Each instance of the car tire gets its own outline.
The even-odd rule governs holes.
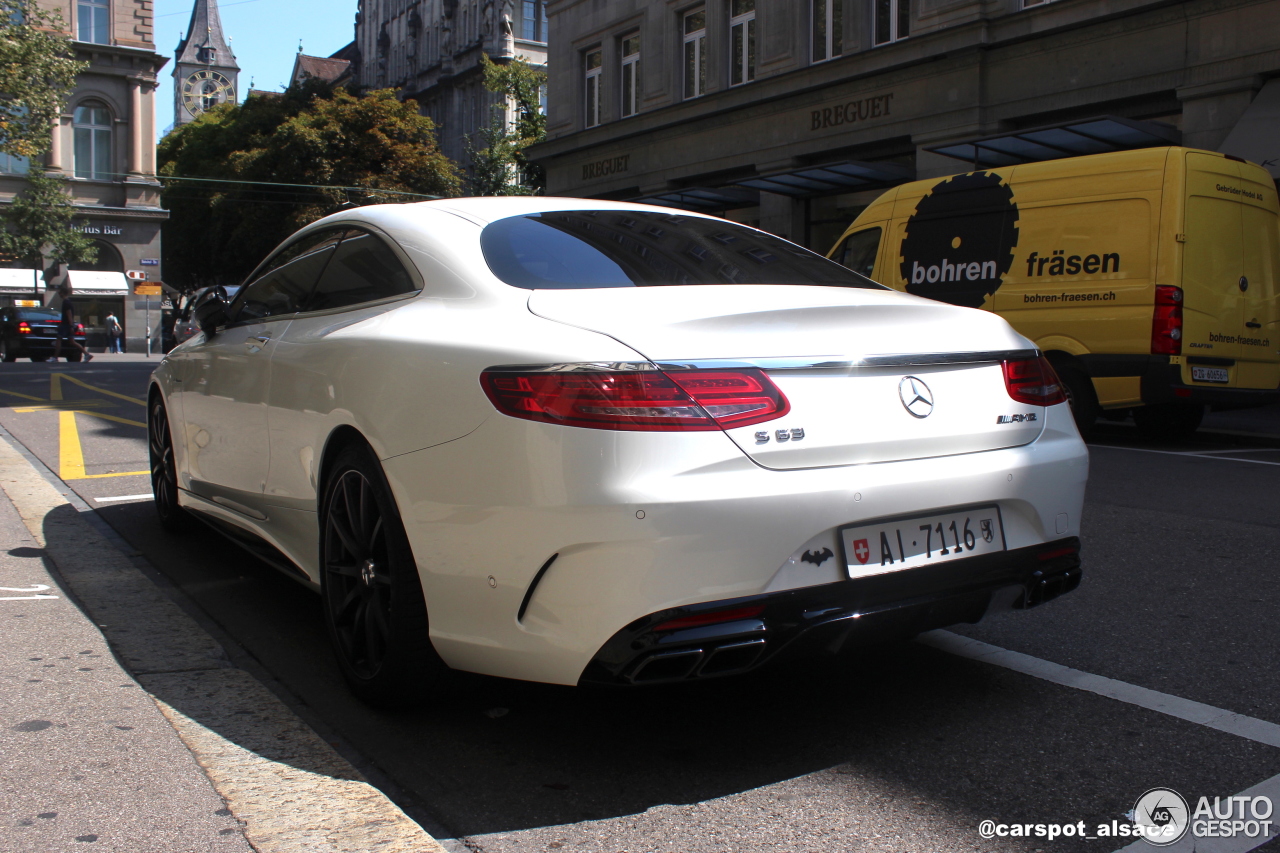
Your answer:
[[[31,356],[30,359],[33,363],[42,362],[46,362],[49,358],[49,356]]]
[[[427,609],[415,562],[401,518],[379,462],[366,444],[352,444],[341,450],[326,475],[320,515],[320,568],[324,614],[329,636],[344,677],[352,693],[371,706],[387,709],[410,707],[421,704],[448,669],[431,644]]]
[[[171,431],[166,406],[160,396],[156,394],[148,410],[148,441],[151,481],[155,506],[162,526],[171,532],[179,533],[189,531],[193,525],[193,517],[178,503],[178,490],[176,466]]]
[[[1054,364],[1055,369],[1061,381],[1079,432],[1083,437],[1088,437],[1094,429],[1100,413],[1100,408],[1091,378],[1081,370],[1073,366]]]
[[[67,362],[80,362],[83,358],[82,354],[78,351],[73,350],[66,356]]]
[[[1141,435],[1150,440],[1176,440],[1185,438],[1196,432],[1202,422],[1205,412],[1205,406],[1196,404],[1176,403],[1165,403],[1136,408],[1133,413],[1134,421]]]
[[[0,361],[7,363],[15,362],[17,357],[11,353],[8,342],[0,338]]]

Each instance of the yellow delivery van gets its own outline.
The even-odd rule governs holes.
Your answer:
[[[1277,302],[1277,278],[1280,274],[1280,227],[1276,185],[1262,167],[1214,152],[1170,147],[1094,155],[1014,166],[904,184],[881,195],[856,220],[830,251],[829,257],[886,285],[925,297],[999,313],[1050,357],[1066,386],[1078,424],[1086,432],[1098,416],[1122,417],[1131,411],[1139,428],[1152,436],[1175,436],[1196,430],[1206,407],[1231,408],[1263,405],[1280,399],[1280,309]]]

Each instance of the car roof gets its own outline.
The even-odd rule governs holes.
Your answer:
[[[505,196],[501,197],[463,197],[402,204],[372,205],[342,211],[320,220],[314,226],[332,219],[345,221],[362,220],[375,225],[389,217],[398,225],[403,225],[417,216],[427,218],[435,213],[444,212],[460,216],[481,225],[512,216],[535,214],[541,212],[567,210],[610,210],[643,212],[712,219],[717,218],[694,212],[635,203],[576,198],[530,196]]]

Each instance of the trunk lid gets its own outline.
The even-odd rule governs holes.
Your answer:
[[[1035,347],[996,315],[888,291],[798,286],[716,285],[550,291],[533,291],[529,310],[541,317],[609,335],[668,369],[737,365],[762,367],[788,399],[791,411],[775,421],[725,431],[757,464],[774,469],[795,469],[933,457],[1018,446],[1032,441],[1040,434],[1044,408],[1015,402],[1008,395],[999,358],[972,356],[978,352],[1032,351]]]

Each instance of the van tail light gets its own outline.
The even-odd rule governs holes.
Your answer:
[[[758,368],[726,370],[545,372],[509,370],[485,370],[481,375],[481,386],[499,412],[522,419],[587,428],[634,431],[703,431],[741,427],[778,418],[789,412],[789,402],[772,381]]]
[[[1034,405],[1047,406],[1058,404],[1066,401],[1065,391],[1056,373],[1048,360],[1044,356],[1002,361],[1005,384],[1009,395],[1015,401]]]
[[[19,334],[31,334],[32,330],[28,322],[24,321],[20,321],[18,325],[17,330]]]
[[[1151,343],[1151,354],[1180,355],[1182,348],[1183,302],[1183,293],[1180,287],[1159,284],[1156,288]]]

